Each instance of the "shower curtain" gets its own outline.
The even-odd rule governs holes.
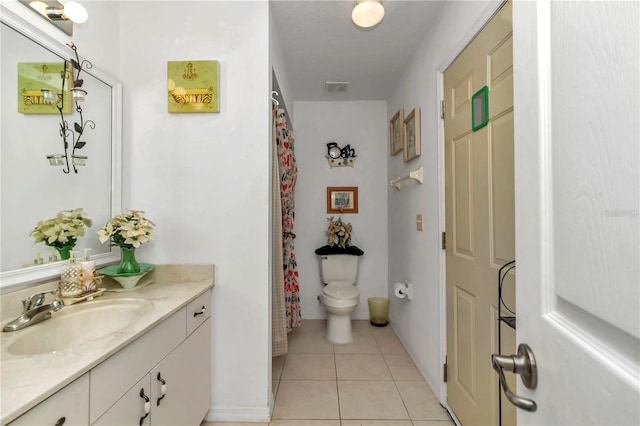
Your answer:
[[[297,176],[297,167],[295,159],[293,141],[289,130],[285,111],[279,108],[275,110],[276,132],[276,139],[281,199],[283,248],[283,267],[285,302],[286,326],[288,331],[301,325],[301,321],[298,271],[294,247],[294,192]]]
[[[288,352],[287,325],[285,310],[284,277],[282,265],[283,253],[282,220],[282,215],[280,183],[280,176],[278,164],[278,151],[276,142],[277,114],[277,109],[274,109],[272,122],[271,177],[272,217],[272,260],[273,264],[272,269],[272,357],[282,356]]]

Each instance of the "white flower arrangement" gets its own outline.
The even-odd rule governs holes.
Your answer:
[[[53,218],[38,222],[37,226],[33,229],[30,235],[34,237],[36,243],[43,242],[48,246],[58,249],[70,246],[75,246],[77,239],[85,234],[85,227],[90,227],[92,224],[92,219],[88,218],[82,208],[78,208],[73,210],[65,210],[61,211]]]
[[[329,222],[327,231],[325,232],[327,236],[327,242],[331,247],[338,246],[342,248],[346,248],[351,246],[351,239],[352,227],[351,223],[345,223],[339,218],[335,220],[332,216],[326,219]]]
[[[98,236],[101,243],[111,240],[112,245],[128,248],[138,248],[144,243],[154,238],[153,231],[154,223],[145,217],[143,211],[131,210],[126,213],[120,214],[113,217],[98,231]]]

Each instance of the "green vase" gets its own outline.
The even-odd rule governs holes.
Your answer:
[[[135,247],[121,247],[122,257],[121,262],[117,270],[117,274],[131,274],[140,273],[140,265],[135,258]]]
[[[55,247],[55,248],[58,252],[62,260],[67,260],[70,258],[70,254],[74,247],[73,245],[66,245],[68,246],[59,247]]]

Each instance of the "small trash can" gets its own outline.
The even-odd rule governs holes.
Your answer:
[[[388,323],[388,317],[390,300],[388,298],[380,297],[372,297],[368,299],[369,313],[370,321],[371,325],[379,327],[385,327]]]

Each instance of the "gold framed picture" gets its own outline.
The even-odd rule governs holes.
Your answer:
[[[420,136],[420,109],[416,107],[411,112],[405,119],[403,123],[404,141],[404,162],[408,162],[420,156],[421,152],[420,147],[421,147]]]
[[[404,122],[403,110],[401,107],[393,116],[389,123],[389,132],[390,148],[390,152],[392,156],[397,154],[403,150],[404,141],[403,140],[403,120]]]
[[[214,60],[194,61],[167,61],[168,113],[185,113],[220,112],[219,73],[219,62]]]
[[[358,187],[327,187],[327,213],[358,213]]]

